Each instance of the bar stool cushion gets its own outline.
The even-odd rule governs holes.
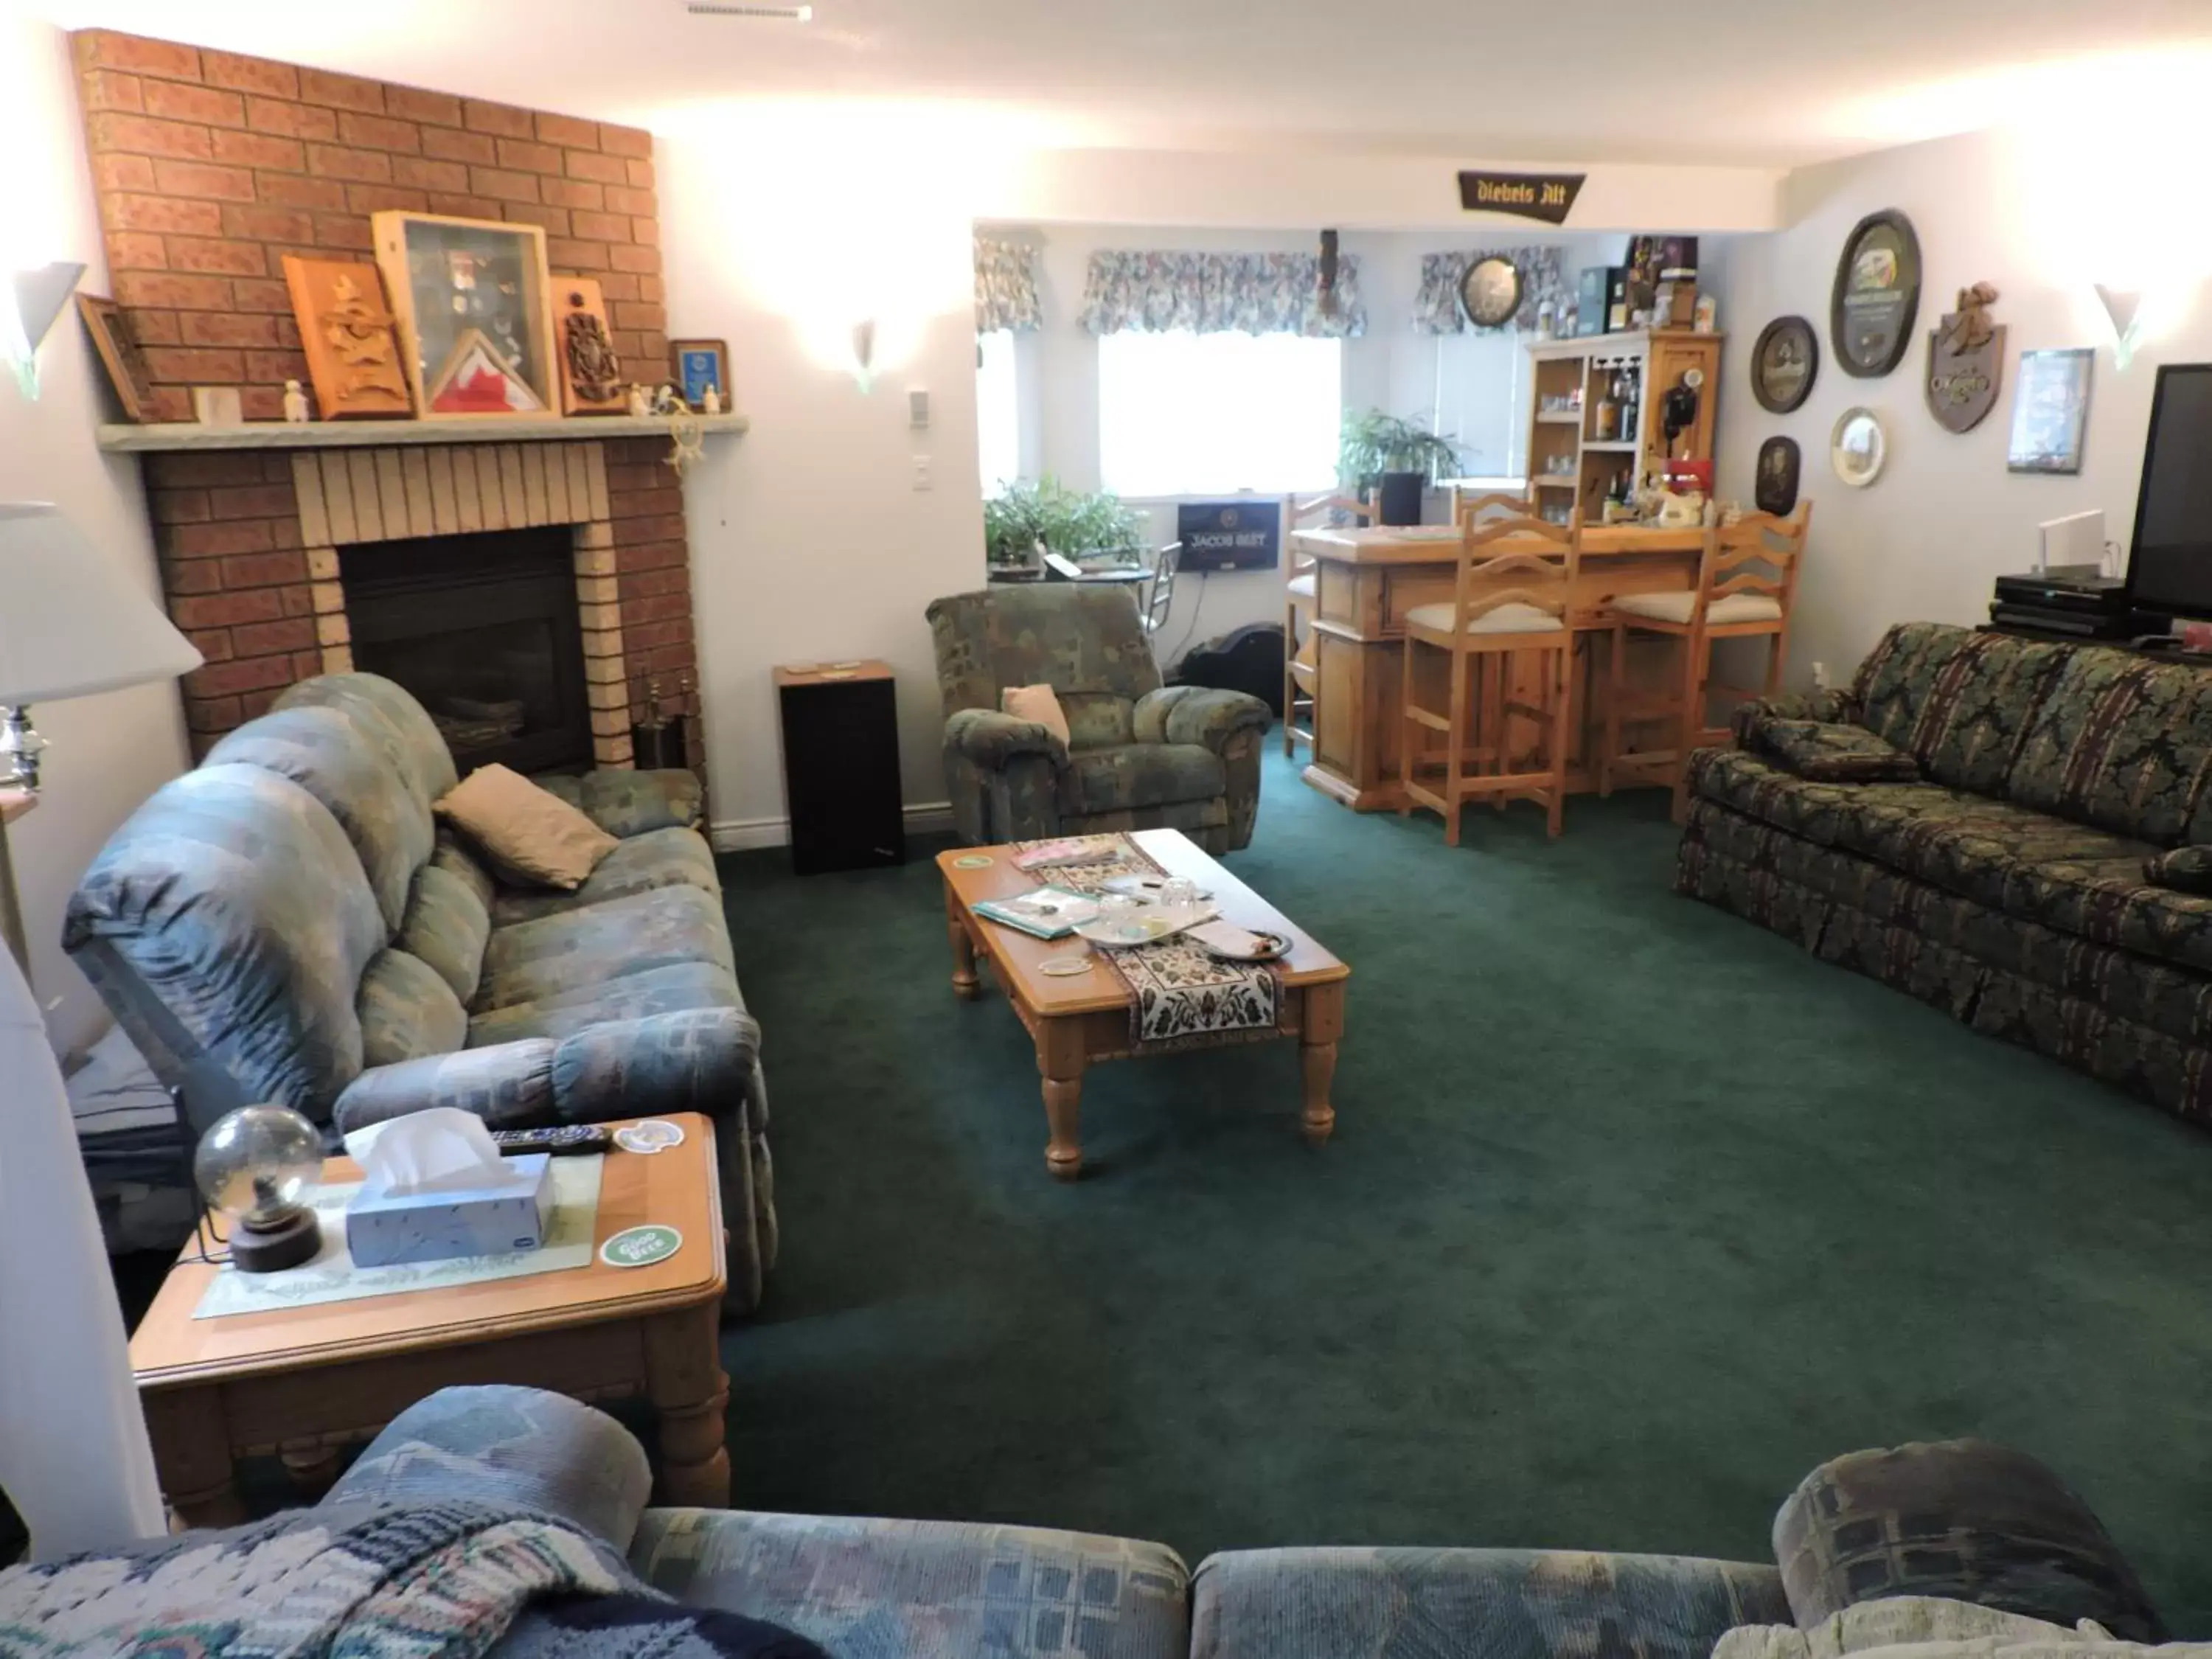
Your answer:
[[[1685,625],[1690,622],[1698,596],[1692,591],[1674,592],[1639,594],[1620,597],[1613,601],[1612,609],[1624,614]],[[1708,625],[1724,625],[1759,621],[1781,621],[1784,612],[1778,601],[1767,595],[1746,592],[1729,595],[1713,603],[1705,613]]]
[[[1471,620],[1465,629],[1468,634],[1523,633],[1565,630],[1563,619],[1532,605],[1513,601]],[[1407,624],[1449,632],[1452,626],[1456,609],[1451,602],[1439,602],[1411,608],[1406,614]]]
[[[1310,572],[1290,580],[1286,586],[1288,592],[1293,598],[1311,600],[1316,597],[1316,580],[1315,573]]]

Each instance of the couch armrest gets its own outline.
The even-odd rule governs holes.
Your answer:
[[[605,1413],[558,1395],[527,1386],[447,1387],[403,1411],[363,1451],[321,1502],[417,1505],[456,1500],[514,1505],[565,1520],[621,1552],[629,1550],[649,1495],[652,1476],[642,1449],[630,1433]]]
[[[600,769],[576,776],[548,776],[534,780],[550,793],[586,813],[603,830],[623,839],[667,827],[698,829],[703,811],[703,787],[696,774],[680,769]]]
[[[1133,714],[1133,735],[1138,742],[1200,744],[1221,754],[1241,731],[1265,732],[1274,718],[1266,702],[1243,692],[1194,686],[1169,686],[1148,692],[1136,702]]]
[[[2144,878],[2153,884],[2195,896],[2212,896],[2212,846],[2185,845],[2147,857],[2142,866]]]
[[[332,1119],[342,1133],[434,1106],[471,1111],[494,1128],[534,1127],[556,1122],[590,1123],[690,1110],[728,1120],[742,1110],[747,1084],[758,1057],[760,1030],[750,1016],[737,1009],[686,1010],[594,1024],[565,1039],[526,1039],[404,1061],[366,1070],[337,1097]]]
[[[1769,720],[1826,724],[1850,723],[1856,720],[1859,709],[1848,691],[1832,688],[1750,700],[1737,706],[1731,720],[1740,744],[1752,748],[1752,736],[1757,726]]]
[[[957,711],[946,720],[945,744],[986,770],[1000,769],[1018,755],[1034,755],[1048,760],[1056,771],[1068,763],[1066,745],[1046,726],[994,710],[969,709]]]

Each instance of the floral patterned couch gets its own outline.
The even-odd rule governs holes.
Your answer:
[[[2212,1122],[2212,672],[2112,647],[2035,642],[1929,623],[1893,627],[1844,690],[1753,702],[1738,712],[1738,749],[1699,750],[1691,763],[1692,805],[1678,858],[1677,888],[1795,939],[1820,956],[1905,990],[1982,1031],[2038,1050],[2183,1115]]]
[[[775,1255],[776,1231],[757,1025],[744,1008],[711,848],[698,830],[702,792],[690,773],[614,769],[545,781],[620,841],[574,893],[511,885],[435,823],[432,805],[457,780],[453,758],[428,712],[393,681],[351,672],[299,682],[265,714],[223,736],[198,769],[162,787],[106,842],[70,900],[63,941],[164,1086],[181,1090],[196,1125],[246,1101],[280,1101],[340,1133],[432,1106],[459,1106],[502,1128],[694,1110],[712,1116],[731,1242],[730,1306],[750,1309]]]

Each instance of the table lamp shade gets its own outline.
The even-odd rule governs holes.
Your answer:
[[[50,503],[0,503],[0,705],[32,704],[85,696],[143,683],[173,678],[199,666],[204,659],[146,594]]]

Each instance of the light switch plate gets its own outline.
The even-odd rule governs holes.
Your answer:
[[[908,390],[910,427],[919,429],[927,428],[930,423],[930,398],[927,388],[915,387]]]

